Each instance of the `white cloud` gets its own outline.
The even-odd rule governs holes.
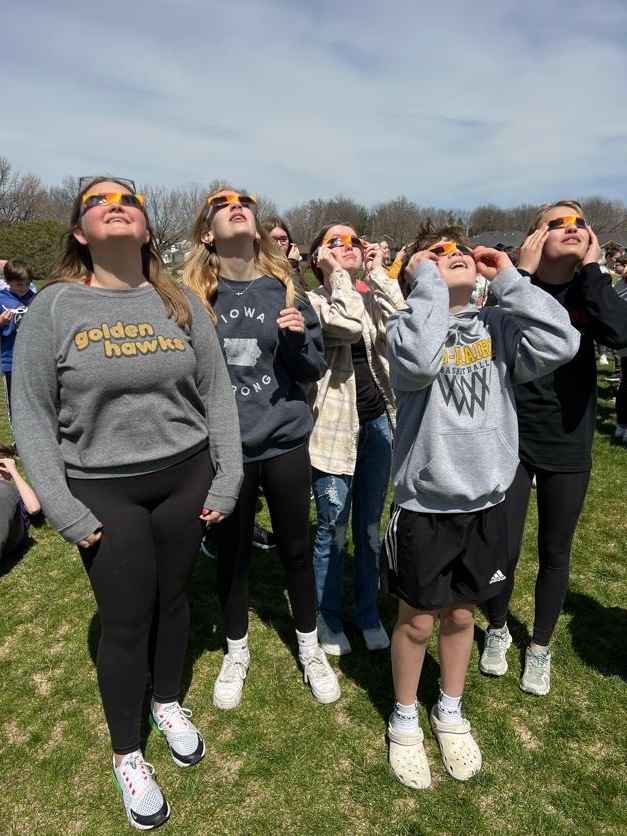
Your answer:
[[[3,30],[14,34],[3,42],[4,81],[0,150],[20,172],[32,171],[51,184],[68,174],[103,171],[121,173],[140,181],[173,185],[222,177],[273,198],[283,208],[309,198],[344,193],[369,205],[402,193],[426,205],[470,207],[489,201],[507,205],[544,201],[558,194],[600,193],[624,201],[627,183],[627,114],[623,79],[627,38],[627,7],[623,0],[573,0],[567,7],[535,0],[522,4],[514,0],[438,3],[308,0],[183,0],[178,3],[110,0],[106,5],[60,0],[52,5],[36,0],[4,12]]]

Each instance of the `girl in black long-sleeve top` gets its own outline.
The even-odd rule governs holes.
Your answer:
[[[573,359],[546,376],[515,387],[519,429],[520,466],[507,496],[510,560],[507,582],[501,594],[488,603],[489,626],[479,668],[485,673],[499,676],[507,672],[506,652],[512,640],[505,622],[514,584],[514,572],[518,560],[533,477],[537,482],[539,570],[535,590],[535,616],[531,643],[526,652],[525,667],[520,683],[522,690],[542,696],[550,690],[550,641],[566,594],[571,544],[587,490],[591,467],[591,454],[596,418],[596,367],[594,341],[617,350],[627,345],[627,303],[612,290],[610,277],[602,273],[599,266],[600,246],[578,202],[568,200],[542,206],[521,249],[518,269],[530,275],[532,283],[549,293],[569,311],[571,322],[581,333],[580,349]]]

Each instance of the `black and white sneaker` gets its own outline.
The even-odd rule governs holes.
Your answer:
[[[177,702],[163,704],[158,710],[151,706],[150,722],[153,729],[164,736],[169,747],[172,758],[177,765],[184,768],[198,763],[205,756],[205,745],[202,736],[190,719],[192,711],[183,707]]]
[[[267,530],[255,523],[253,533],[252,546],[260,550],[270,550],[276,546],[276,542],[272,532]]]
[[[119,766],[115,767],[115,755],[113,762],[113,771],[116,782],[122,795],[127,818],[132,826],[140,830],[151,830],[156,828],[167,821],[170,815],[170,807],[153,777],[155,768],[144,760],[141,752],[137,751],[126,755]]]

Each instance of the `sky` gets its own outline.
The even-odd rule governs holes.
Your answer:
[[[505,206],[595,195],[627,202],[627,0],[446,0],[142,0],[30,0],[3,5],[0,59],[0,152],[19,174],[36,173],[47,186],[59,183],[65,175],[109,174],[134,178],[137,182],[174,187],[223,179],[273,200],[282,211],[306,200],[343,194],[369,207],[403,194],[421,206],[469,209],[487,202]]]

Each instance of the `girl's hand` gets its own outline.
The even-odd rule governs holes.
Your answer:
[[[302,260],[299,250],[293,243],[289,250],[288,255],[288,259],[300,261]]]
[[[383,255],[379,243],[375,243],[373,244],[368,244],[364,252],[364,265],[367,271],[370,272],[376,267],[382,266],[383,260]]]
[[[582,264],[585,265],[592,263],[598,262],[601,256],[601,249],[597,237],[589,224],[587,228],[590,238],[589,244],[582,260]]]
[[[499,250],[482,246],[478,246],[472,250],[472,256],[474,260],[478,271],[482,277],[489,281],[494,280],[498,274],[509,267],[513,266],[511,260],[507,254]]]
[[[277,320],[277,324],[279,328],[298,333],[304,333],[305,329],[305,321],[304,317],[300,311],[294,307],[282,309],[279,313],[279,317]]]
[[[213,524],[218,523],[225,519],[227,514],[220,512],[208,509],[203,507],[202,512],[200,515],[200,519],[208,523]]]
[[[76,544],[79,547],[85,549],[89,548],[97,543],[101,538],[102,534],[102,530],[97,530],[83,539],[78,541]]]
[[[322,272],[325,279],[328,279],[332,272],[338,267],[338,263],[331,249],[323,245],[318,248],[318,253],[316,257],[316,263]]]
[[[531,274],[535,273],[539,265],[544,245],[547,239],[549,232],[548,224],[542,224],[539,228],[528,236],[520,247],[518,262],[518,268],[522,269]]]

